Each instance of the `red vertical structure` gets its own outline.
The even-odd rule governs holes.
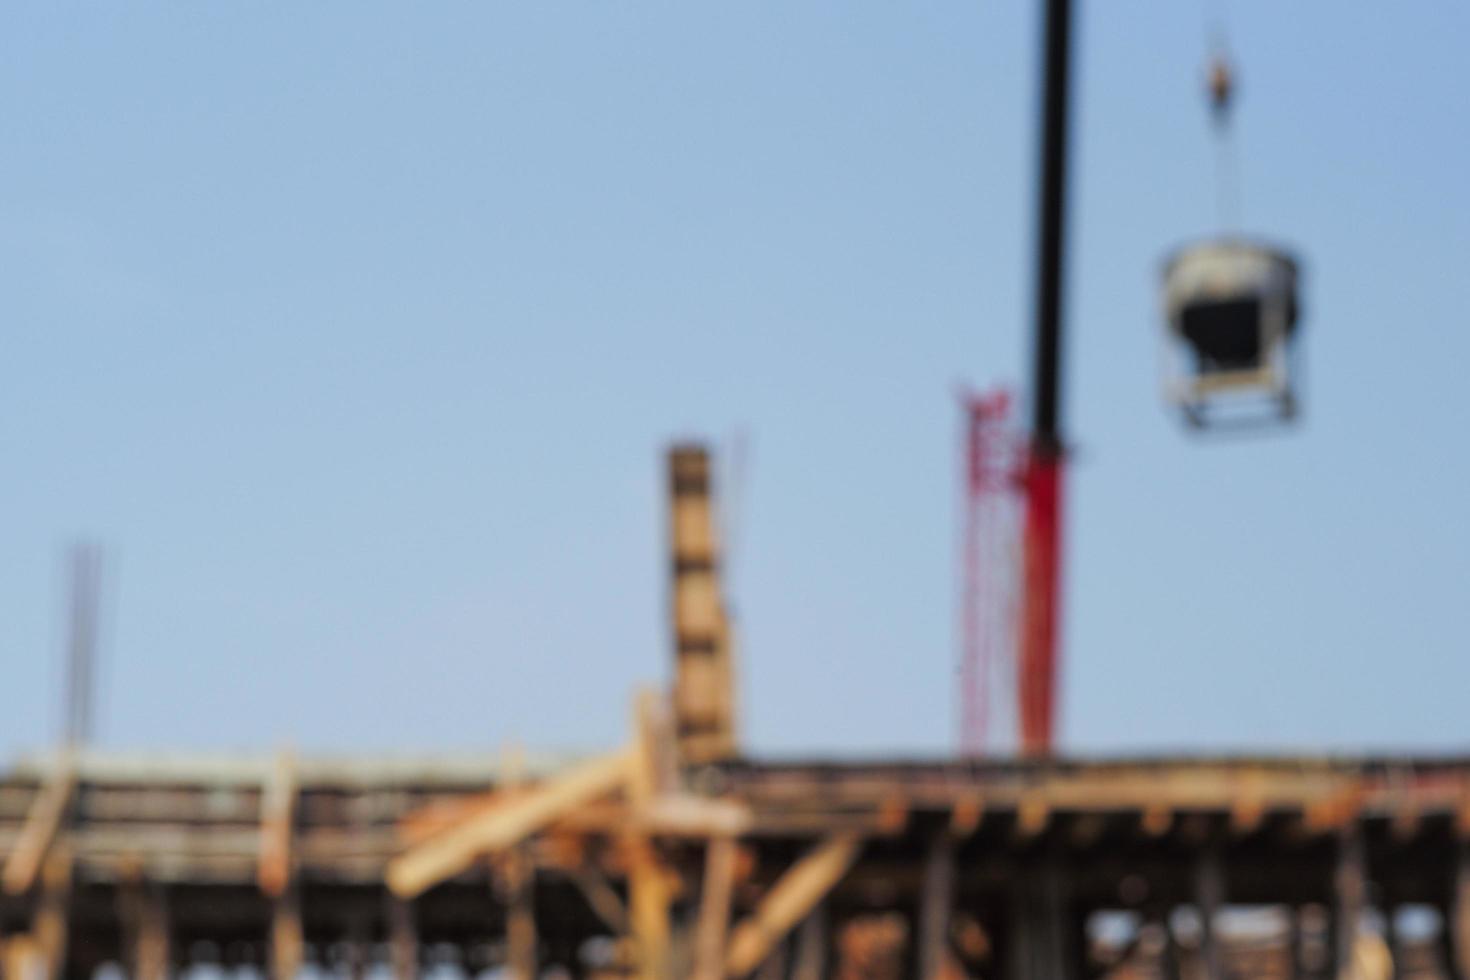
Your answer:
[[[1016,683],[1017,593],[1019,588],[1017,534],[1022,485],[1021,463],[1025,447],[1012,419],[1013,398],[1003,389],[982,394],[962,393],[961,400],[963,435],[961,458],[962,485],[959,614],[959,744],[962,754],[976,756],[1001,749],[1010,742],[1004,724],[1015,724]]]
[[[1054,743],[1059,670],[1062,533],[1064,470],[1062,455],[1039,454],[1033,447],[1027,458],[1023,480],[1025,501],[1023,564],[1023,604],[1020,628],[1020,665],[1018,675],[1018,693],[1021,746],[1025,755],[1050,754]]]

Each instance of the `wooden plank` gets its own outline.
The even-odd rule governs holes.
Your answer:
[[[414,897],[435,884],[468,870],[478,857],[513,846],[571,811],[625,785],[632,771],[636,751],[630,749],[588,761],[532,789],[519,798],[447,829],[390,862],[386,878],[391,889],[402,898]]]
[[[77,782],[75,758],[70,752],[64,752],[40,789],[28,812],[18,840],[7,859],[1,877],[5,892],[12,895],[23,894],[32,887],[66,818]]]
[[[862,838],[845,834],[830,837],[808,852],[775,883],[753,913],[734,929],[727,956],[726,973],[733,977],[743,977],[751,973],[766,957],[777,943],[820,902],[847,873],[862,852]]]
[[[262,792],[259,864],[257,878],[259,886],[266,895],[276,897],[284,893],[290,882],[293,872],[293,859],[294,817],[298,791],[294,757],[290,751],[284,749],[276,755],[271,775]]]
[[[666,793],[646,804],[635,817],[642,830],[658,836],[681,837],[738,837],[748,832],[754,827],[754,815],[747,805],[733,800],[713,799],[681,793]]]
[[[124,951],[128,975],[133,980],[167,980],[172,962],[172,947],[168,909],[161,888],[142,879],[136,872],[118,884],[118,913],[124,932]]]
[[[45,980],[45,963],[38,944],[31,935],[23,933],[0,938],[0,976],[8,980]]]
[[[737,844],[731,837],[718,837],[711,840],[705,853],[705,867],[696,933],[694,979],[699,980],[721,980],[724,976],[726,946],[737,857]]]
[[[527,854],[518,848],[504,855],[501,861],[499,874],[506,911],[507,966],[511,976],[517,980],[536,980],[538,974],[538,938],[534,907],[534,869]]]
[[[539,945],[534,903],[535,867],[523,840],[509,849],[498,863],[496,877],[501,890],[501,898],[506,908],[506,965],[513,980],[535,980],[539,972]],[[505,748],[502,761],[501,784],[506,790],[514,792],[524,787],[525,757],[523,748],[518,744],[511,744]]]
[[[47,853],[41,870],[40,895],[32,921],[31,934],[35,942],[44,980],[58,980],[66,974],[69,939],[71,892],[73,873],[73,858],[70,848],[63,842],[52,846]]]
[[[643,980],[669,980],[672,976],[672,935],[670,917],[672,898],[667,874],[653,840],[636,824],[631,824],[623,836],[627,865],[631,930],[637,957],[637,975]],[[633,755],[627,778],[628,803],[635,814],[646,814],[662,790],[673,788],[663,784],[659,754],[661,734],[656,723],[657,695],[650,691],[643,691],[635,698]]]
[[[304,937],[300,908],[299,889],[293,884],[273,899],[269,945],[269,964],[271,980],[294,980],[300,974],[304,961]]]
[[[954,844],[947,834],[941,833],[934,836],[929,846],[925,860],[916,940],[918,945],[918,966],[920,980],[942,980],[948,948],[953,902],[954,880]]]
[[[667,875],[651,841],[645,837],[633,835],[624,843],[627,852],[631,926],[638,957],[638,976],[644,980],[669,980],[672,969],[670,911],[672,899]]]
[[[599,869],[586,864],[565,869],[566,875],[582,895],[592,910],[614,935],[622,935],[629,931],[630,923],[627,907],[612,885]]]

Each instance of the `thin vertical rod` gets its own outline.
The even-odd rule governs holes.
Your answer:
[[[68,641],[64,740],[67,745],[75,747],[84,745],[92,736],[94,678],[97,640],[101,558],[99,549],[94,544],[78,544],[71,552]]]

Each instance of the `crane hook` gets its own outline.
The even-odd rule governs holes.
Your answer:
[[[1223,128],[1228,122],[1234,86],[1234,77],[1229,61],[1223,54],[1217,54],[1212,58],[1208,75],[1208,89],[1213,119],[1218,127]]]

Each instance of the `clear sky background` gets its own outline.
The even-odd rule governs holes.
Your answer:
[[[1039,3],[979,2],[354,3],[6,4],[0,14],[0,755],[48,741],[58,729],[64,544],[83,533],[106,543],[109,584],[99,740],[109,747],[400,749],[606,745],[623,736],[631,687],[667,676],[661,449],[674,435],[748,441],[734,569],[748,743],[763,753],[945,751],[952,745],[956,383],[1023,380],[1028,350]],[[1158,397],[1157,266],[1166,249],[1215,228],[1214,159],[1200,87],[1207,35],[1200,3],[1080,3],[1066,418],[1077,450],[1071,494],[1063,740],[1073,750],[1468,748],[1470,324],[1463,292],[1470,263],[1470,98],[1464,64],[1466,4],[1225,3],[1242,84],[1237,122],[1245,228],[1295,245],[1306,260],[1307,417],[1294,431],[1264,438],[1200,441],[1186,434]]]

